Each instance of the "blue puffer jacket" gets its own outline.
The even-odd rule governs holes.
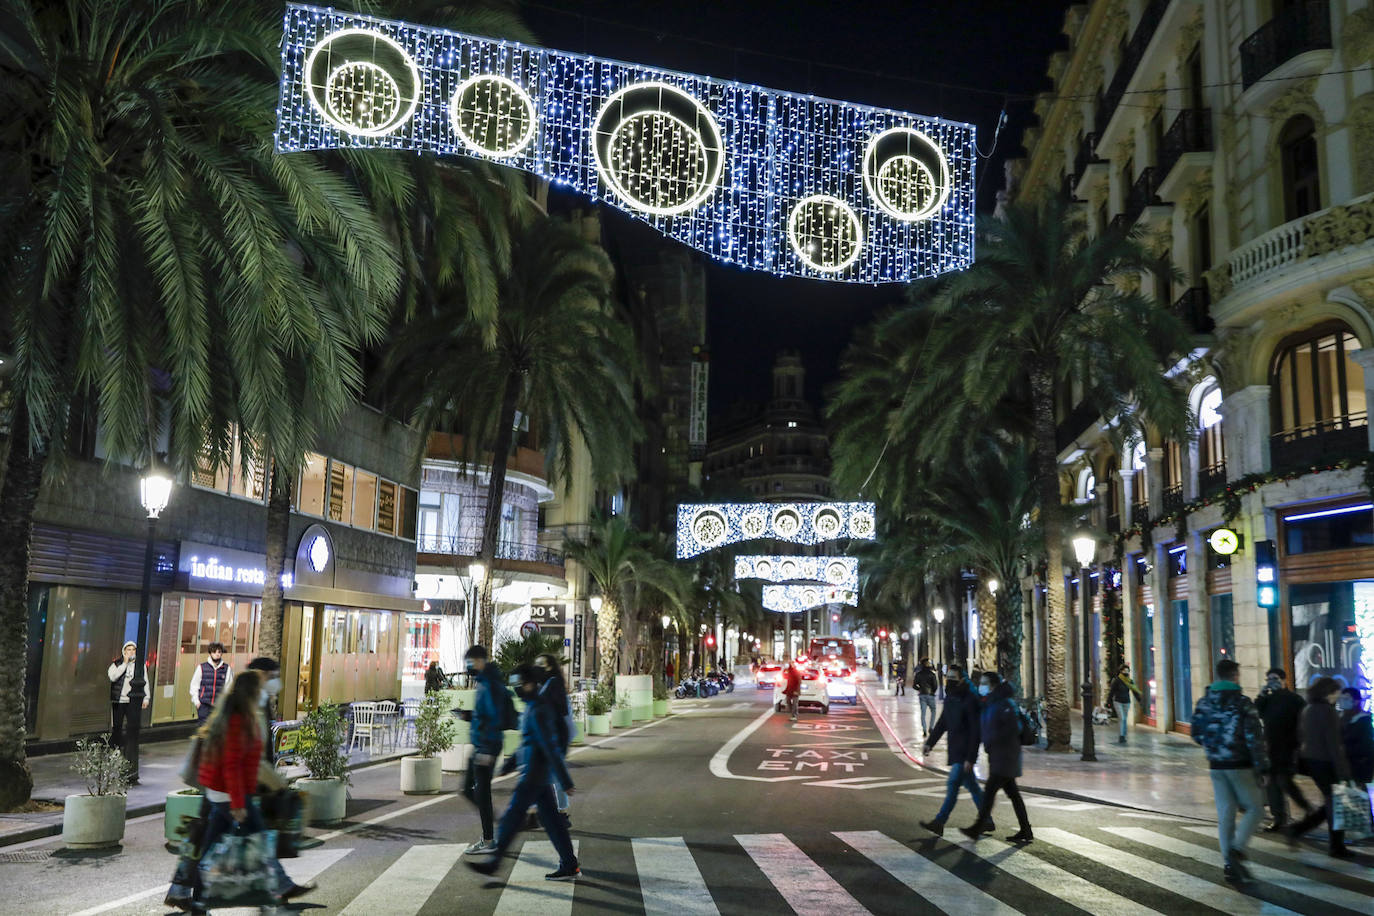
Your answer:
[[[1022,746],[1020,742],[1020,714],[1011,685],[1004,682],[996,686],[986,700],[981,713],[980,726],[981,739],[987,754],[989,774],[1016,778],[1022,776]]]
[[[501,752],[503,743],[503,727],[505,695],[506,690],[505,679],[498,665],[489,660],[477,677],[477,690],[470,727],[470,741],[477,753],[496,755]]]
[[[1261,772],[1269,771],[1269,762],[1262,725],[1257,709],[1250,699],[1243,694],[1238,684],[1227,681],[1217,681],[1210,685],[1196,705],[1191,724],[1191,735],[1194,741],[1205,749],[1210,769],[1236,769],[1253,768]]]

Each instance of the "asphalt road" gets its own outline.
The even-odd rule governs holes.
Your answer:
[[[311,831],[326,842],[285,865],[294,878],[317,878],[321,888],[294,906],[301,912],[362,914],[773,913],[1092,913],[1306,913],[1330,916],[1374,913],[1374,858],[1332,864],[1315,845],[1296,851],[1263,840],[1251,849],[1257,880],[1240,891],[1222,881],[1214,827],[1143,812],[1046,797],[1028,797],[1037,841],[1021,850],[1001,842],[1017,828],[1009,805],[999,800],[995,838],[969,844],[952,827],[973,821],[973,805],[962,797],[943,840],[917,826],[936,811],[944,779],[916,768],[891,749],[864,708],[835,707],[827,716],[806,711],[795,725],[770,709],[770,695],[745,686],[732,694],[678,705],[679,713],[580,748],[570,760],[578,790],[571,811],[584,877],[574,885],[543,881],[554,863],[542,832],[525,833],[495,878],[482,878],[461,866],[461,848],[479,836],[475,812],[456,792],[458,776],[445,776],[446,795],[403,797],[396,763],[355,771],[348,821],[339,830]],[[113,854],[68,854],[54,841],[0,850],[0,914],[157,914],[175,860],[162,849],[160,816],[129,822],[124,848]],[[498,783],[498,814],[512,784]]]

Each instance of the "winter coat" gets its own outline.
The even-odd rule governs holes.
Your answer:
[[[1273,689],[1266,687],[1255,700],[1255,706],[1263,722],[1268,754],[1274,767],[1290,770],[1296,769],[1300,720],[1306,701],[1296,692],[1283,688]]]
[[[554,714],[554,723],[559,747],[565,754],[572,738],[572,720],[571,707],[564,681],[561,677],[550,676],[540,688],[539,693],[543,700]]]
[[[470,726],[470,740],[477,753],[495,755],[501,753],[504,737],[504,716],[507,687],[501,669],[493,662],[489,660],[477,675],[477,689]]]
[[[783,692],[785,696],[799,696],[801,688],[801,676],[799,671],[795,667],[789,665],[784,672],[784,688]]]
[[[443,671],[437,665],[426,669],[425,678],[424,690],[426,694],[440,691],[444,689],[446,680]]]
[[[1110,703],[1129,704],[1133,695],[1143,700],[1140,690],[1130,677],[1119,673],[1110,685],[1108,698]]]
[[[222,746],[203,748],[198,773],[199,783],[206,788],[229,794],[231,807],[237,809],[246,808],[248,801],[256,789],[260,762],[263,754],[263,739],[252,723],[241,714],[235,712],[230,718]]]
[[[1020,712],[1011,686],[1004,682],[996,686],[986,700],[981,712],[980,725],[981,740],[988,757],[988,771],[990,776],[1020,777],[1022,772],[1022,746],[1020,742]]]
[[[110,664],[107,670],[107,674],[110,681],[110,702],[114,704],[127,703],[129,699],[129,693],[135,666],[132,661],[127,662],[121,657]],[[145,702],[149,697],[149,692],[151,685],[148,681],[148,673],[146,663],[143,670],[145,685]]]
[[[922,665],[916,669],[913,679],[913,686],[920,695],[936,695],[939,685],[938,678],[934,670],[928,666]]]
[[[561,712],[556,711],[544,695],[527,696],[526,707],[521,720],[521,745],[519,754],[523,767],[521,780],[532,779],[546,785],[552,776],[566,792],[575,786],[564,763],[564,752],[559,743],[558,720],[562,718]]]
[[[980,742],[980,722],[981,708],[978,696],[962,681],[958,686],[948,688],[941,712],[925,743],[926,748],[932,747],[947,733],[948,764],[973,763],[977,759]]]
[[[1265,773],[1269,768],[1269,757],[1265,746],[1263,727],[1254,704],[1241,691],[1239,685],[1228,681],[1217,681],[1210,685],[1196,705],[1191,723],[1191,738],[1205,749],[1210,769],[1238,769],[1253,768]]]
[[[1374,723],[1369,712],[1356,708],[1342,714],[1342,736],[1353,779],[1363,784],[1374,782]]]
[[[1299,755],[1303,761],[1317,761],[1329,763],[1334,769],[1337,779],[1346,780],[1351,778],[1350,764],[1347,758],[1341,732],[1340,712],[1328,702],[1311,702],[1303,711],[1301,721],[1301,743]]]

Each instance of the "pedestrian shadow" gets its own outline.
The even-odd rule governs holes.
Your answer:
[[[369,824],[352,831],[353,835],[361,838],[381,840],[396,839],[434,839],[439,836],[436,832],[429,830],[404,828],[375,824]]]

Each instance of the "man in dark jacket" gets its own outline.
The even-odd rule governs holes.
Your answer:
[[[1108,698],[1119,718],[1119,744],[1126,744],[1130,717],[1131,699],[1133,695],[1138,701],[1143,702],[1144,698],[1132,679],[1129,665],[1124,665],[1113,680],[1109,689]]]
[[[930,821],[921,822],[921,826],[938,836],[942,836],[944,826],[956,803],[959,787],[966,787],[976,806],[982,806],[983,796],[973,771],[978,754],[980,739],[980,705],[976,696],[962,677],[962,670],[957,666],[951,666],[944,705],[940,716],[925,739],[923,751],[927,756],[942,736],[947,736],[948,772],[945,799],[935,818]]]
[[[503,747],[506,694],[507,689],[499,667],[488,659],[485,647],[474,644],[465,655],[468,671],[476,685],[474,708],[459,714],[469,721],[471,750],[465,777],[463,795],[478,807],[483,838],[467,847],[464,854],[473,855],[488,854],[495,850],[494,819],[491,797],[491,785],[494,769]]]
[[[1263,724],[1267,752],[1270,762],[1269,780],[1266,787],[1269,807],[1273,822],[1265,832],[1279,832],[1289,823],[1289,814],[1285,796],[1292,799],[1306,814],[1313,809],[1294,781],[1299,743],[1299,723],[1305,701],[1299,694],[1285,687],[1286,672],[1280,668],[1271,668],[1266,674],[1266,684],[1255,701],[1255,707]]]
[[[895,689],[894,695],[905,695],[905,691],[907,674],[907,664],[905,656],[894,661]]]
[[[790,661],[783,673],[784,681],[784,688],[783,693],[792,722],[798,719],[799,699],[801,688],[801,675],[794,661]]]
[[[929,658],[921,659],[919,666],[913,675],[913,686],[917,692],[920,706],[920,721],[922,732],[928,736],[936,720],[936,695],[939,684],[938,676],[931,666]]]
[[[1007,838],[1009,843],[1026,845],[1034,839],[1024,803],[1015,780],[1021,775],[1021,715],[1011,685],[1004,683],[996,672],[989,671],[981,673],[979,693],[984,699],[980,722],[980,735],[988,756],[988,775],[977,821],[968,828],[960,828],[960,832],[974,840],[996,829],[990,815],[998,790],[1005,790],[1018,820],[1019,831]]]
[[[1241,691],[1238,681],[1239,666],[1231,659],[1222,659],[1216,666],[1217,681],[1213,682],[1196,705],[1191,724],[1191,738],[1206,750],[1219,822],[1219,844],[1223,859],[1225,880],[1236,882],[1247,880],[1251,877],[1244,865],[1245,849],[1263,815],[1262,780],[1270,767],[1260,716],[1255,706]],[[1238,808],[1245,813],[1238,827],[1235,820]]]

